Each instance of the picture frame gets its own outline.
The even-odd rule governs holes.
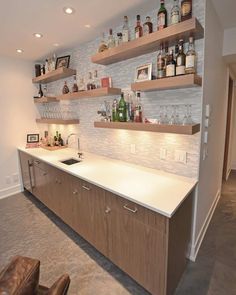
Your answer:
[[[68,56],[57,57],[56,64],[55,70],[56,69],[63,67],[67,68],[69,67],[70,59],[70,55],[66,55]]]
[[[27,134],[27,143],[39,143],[39,134]]]
[[[148,64],[143,65],[136,68],[135,75],[135,80],[133,81],[137,82],[140,82],[145,81],[152,80],[152,63],[148,63]]]

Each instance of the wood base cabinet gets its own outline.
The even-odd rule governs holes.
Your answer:
[[[121,269],[129,275],[153,295],[172,295],[177,286],[187,263],[186,259],[191,230],[192,208],[192,195],[188,196],[175,213],[171,219],[125,199],[85,181],[60,170],[48,164],[29,156],[23,152],[19,152],[24,187],[31,192],[50,209],[54,212],[66,223]]]

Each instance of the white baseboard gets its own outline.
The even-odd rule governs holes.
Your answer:
[[[219,200],[221,195],[221,191],[219,189],[218,191],[215,198],[213,203],[208,213],[204,223],[202,227],[194,245],[192,243],[189,258],[191,261],[195,261],[199,250],[208,227],[213,215]]]
[[[10,196],[20,192],[22,191],[22,187],[21,184],[19,184],[14,186],[1,190],[0,191],[0,199],[2,199]]]

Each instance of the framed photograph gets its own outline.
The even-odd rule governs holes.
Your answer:
[[[135,77],[135,82],[147,81],[152,79],[152,63],[148,63],[150,64],[143,65],[136,68]]]
[[[67,68],[69,67],[70,59],[70,55],[67,56],[59,57],[58,57],[56,61],[56,69],[63,67]]]
[[[27,143],[39,143],[39,134],[27,134]]]

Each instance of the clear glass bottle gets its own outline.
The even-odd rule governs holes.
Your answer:
[[[73,76],[74,81],[72,89],[72,92],[78,92],[78,87],[77,82],[76,75]]]
[[[184,54],[183,43],[184,43],[183,39],[180,39],[179,42],[179,50],[178,54],[176,58],[176,73],[177,77],[179,75],[184,75],[185,73],[186,57],[185,52]]]
[[[136,39],[142,37],[143,35],[143,29],[141,25],[141,22],[140,15],[137,15],[137,23],[135,29],[135,37]]]
[[[166,77],[172,77],[176,75],[176,63],[173,56],[173,50],[170,50],[170,51],[166,67]]]
[[[148,15],[146,18],[146,21],[143,26],[143,35],[147,35],[153,32],[153,25],[151,21],[151,19]]]
[[[95,88],[100,88],[101,87],[100,80],[98,77],[98,72],[96,69],[94,72],[94,76],[93,74],[94,78],[94,82]]]
[[[138,123],[141,123],[143,121],[142,106],[141,101],[141,97],[140,92],[137,92],[136,95],[136,104],[135,108],[134,121]]]
[[[128,21],[128,17],[126,16],[124,16],[124,22],[122,30],[122,42],[126,42],[130,41],[130,35]]]
[[[110,29],[109,32],[108,41],[108,45],[107,43],[108,47],[108,48],[112,48],[116,46],[115,38],[114,38],[112,29]]]
[[[118,103],[117,99],[115,99],[113,100],[112,109],[112,121],[114,122],[118,121]]]
[[[186,66],[185,73],[188,74],[192,74],[196,73],[197,63],[197,57],[196,52],[194,48],[194,41],[193,37],[190,37],[189,40],[188,50],[186,54]]]
[[[179,0],[173,0],[173,5],[171,11],[170,21],[171,25],[172,25],[176,24],[180,22],[180,13]]]
[[[98,52],[102,52],[108,49],[108,47],[105,41],[105,35],[103,32],[102,37],[99,47]]]
[[[165,7],[165,3],[164,0],[160,0],[160,5],[161,5],[157,15],[157,30],[159,30],[163,29],[167,27],[167,11]]]
[[[119,46],[123,41],[122,37],[122,33],[117,33],[116,46]]]
[[[92,74],[90,71],[88,75],[87,86],[87,90],[92,90],[93,88],[93,83]]]
[[[163,44],[160,45],[160,50],[157,57],[157,79],[160,79],[165,77],[166,76],[165,69],[165,55],[163,49]]]

